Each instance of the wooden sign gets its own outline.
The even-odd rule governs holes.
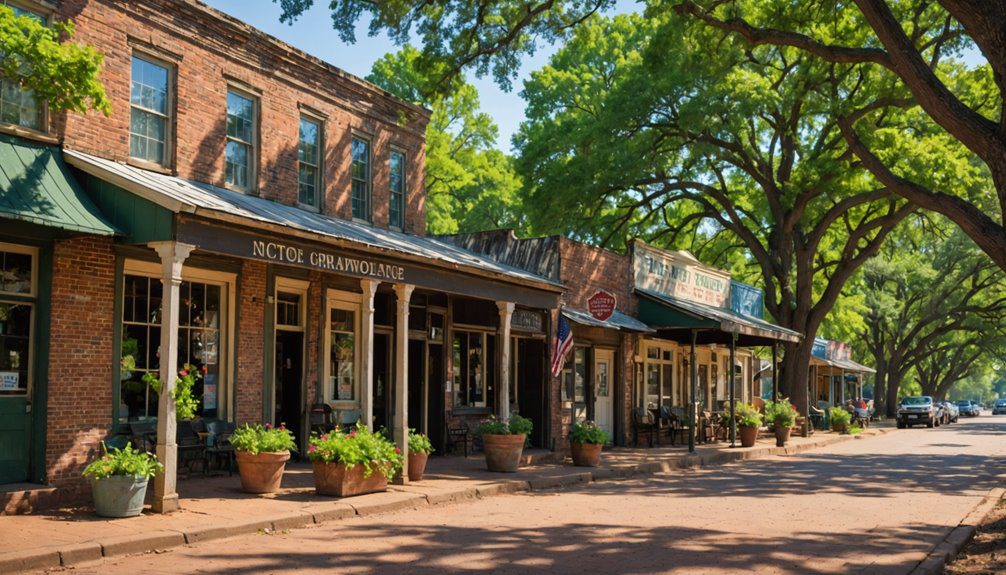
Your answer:
[[[702,264],[691,254],[685,251],[671,252],[655,248],[636,240],[633,244],[633,263],[636,287],[682,299],[723,308],[729,307],[731,280],[729,273]]]
[[[605,321],[611,317],[615,309],[617,302],[614,295],[603,290],[599,290],[588,298],[587,303],[588,311],[592,317],[600,321]]]

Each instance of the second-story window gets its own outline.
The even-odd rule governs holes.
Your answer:
[[[370,154],[370,142],[362,138],[352,137],[352,162],[351,173],[352,183],[351,198],[353,218],[370,221],[371,219]]]
[[[37,100],[33,91],[23,89],[18,81],[0,75],[0,122],[36,130],[44,130],[44,103]],[[0,2],[13,10],[15,16],[26,16],[45,24],[47,19],[44,15],[4,2]]]
[[[389,162],[390,173],[389,184],[390,188],[389,221],[389,226],[396,228],[400,230],[404,229],[405,179],[405,155],[401,152],[393,150],[390,155]]]
[[[320,163],[322,130],[319,122],[302,116],[300,120],[298,150],[299,174],[299,204],[317,209],[320,205]]]
[[[162,165],[167,165],[167,144],[170,130],[169,101],[169,68],[138,56],[133,56],[131,74],[130,157]]]
[[[252,190],[254,185],[255,147],[255,111],[255,99],[228,89],[227,96],[227,137],[225,154],[226,158],[226,184],[245,190]]]

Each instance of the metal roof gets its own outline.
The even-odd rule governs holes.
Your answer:
[[[125,189],[176,213],[191,213],[208,218],[259,227],[263,224],[270,224],[318,236],[317,240],[336,239],[407,256],[417,256],[440,263],[505,276],[509,279],[532,283],[554,290],[563,289],[561,283],[468,251],[448,242],[379,228],[329,216],[258,197],[199,182],[146,170],[66,148],[63,153],[68,163],[94,176]]]
[[[75,232],[103,235],[113,235],[117,231],[105,218],[70,173],[56,146],[37,143],[0,133],[0,218],[8,218]]]
[[[718,324],[720,330],[724,332],[741,334],[774,340],[796,342],[804,337],[798,332],[750,316],[742,315],[725,308],[717,307],[686,300],[640,288],[635,288],[636,292],[678,312],[697,319],[708,320]],[[681,326],[669,325],[658,325],[648,322],[653,328],[675,328]]]
[[[612,329],[645,333],[652,333],[655,331],[644,323],[636,319],[617,310],[614,310],[611,317],[607,320],[598,320],[585,311],[573,308],[563,307],[562,314],[569,319],[582,325]]]

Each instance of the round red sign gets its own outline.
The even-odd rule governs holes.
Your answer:
[[[587,301],[589,314],[597,320],[604,321],[611,317],[616,307],[616,299],[614,295],[605,291],[601,290],[594,293]]]

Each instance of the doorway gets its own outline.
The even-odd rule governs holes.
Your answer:
[[[391,361],[392,343],[392,334],[385,332],[375,332],[374,337],[373,360],[373,402],[372,406],[374,426],[374,432],[383,429],[390,429],[390,422],[388,418],[390,411],[390,395],[389,390],[392,379]]]
[[[427,376],[427,423],[426,432],[433,446],[441,453],[446,453],[445,435],[446,431],[445,404],[445,391],[444,352],[443,345],[431,343],[426,346],[428,351]]]
[[[300,444],[303,440],[302,417],[303,395],[302,397],[304,332],[295,331],[277,330],[275,344],[275,424],[283,424],[292,432]]]
[[[425,341],[416,339],[409,339],[408,346],[408,427],[419,432],[425,433],[427,420],[424,408],[425,404],[426,358],[426,346]]]
[[[597,426],[609,433],[609,437],[614,438],[613,373],[615,351],[606,349],[595,349],[594,358],[594,419]]]
[[[513,375],[516,379],[516,398],[512,398],[517,404],[519,413],[533,421],[533,428],[530,440],[534,447],[547,448],[549,419],[546,409],[546,399],[547,385],[543,384],[549,380],[545,371],[545,340],[530,338],[515,338],[513,348],[514,358]]]

